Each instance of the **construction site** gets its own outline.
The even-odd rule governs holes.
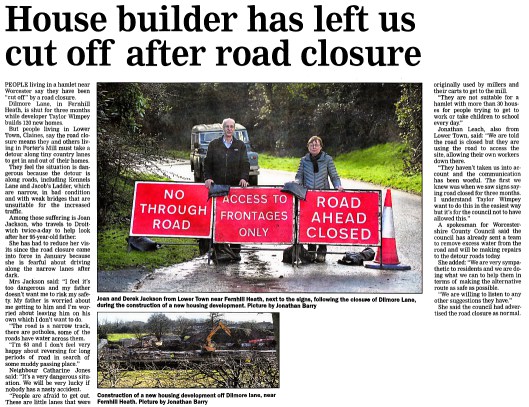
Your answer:
[[[98,387],[103,388],[161,387],[170,388],[271,388],[279,386],[279,348],[272,323],[265,322],[248,324],[230,323],[221,320],[209,321],[191,321],[178,335],[170,331],[169,324],[166,333],[127,335],[106,334],[107,338],[100,338],[98,345]],[[148,322],[143,328],[152,327]],[[160,316],[164,314],[153,314]]]

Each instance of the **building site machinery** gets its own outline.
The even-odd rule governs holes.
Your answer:
[[[228,335],[231,336],[231,332],[229,328],[220,321],[219,321],[217,325],[212,329],[205,340],[205,342],[203,346],[203,350],[206,352],[213,352],[217,349],[212,341],[213,336],[221,329]]]

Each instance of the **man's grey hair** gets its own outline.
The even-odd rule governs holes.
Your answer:
[[[229,121],[232,121],[235,126],[235,120],[231,118],[227,118],[225,119],[224,119],[222,123],[222,127],[224,128],[226,123]]]

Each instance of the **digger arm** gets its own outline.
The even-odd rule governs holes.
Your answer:
[[[205,343],[204,347],[207,351],[212,352],[216,349],[215,348],[212,344],[211,342],[212,338],[219,329],[223,329],[230,337],[231,333],[230,329],[221,322],[219,322],[217,326],[213,328],[207,337],[205,341]]]
[[[221,322],[219,321],[218,327],[220,327],[226,332],[228,336],[231,336],[231,332],[229,328]]]
[[[220,329],[220,326],[218,325],[215,327],[214,327],[208,335],[205,341],[205,349],[209,351],[213,351],[215,348],[213,347],[211,342],[212,338],[216,332]]]

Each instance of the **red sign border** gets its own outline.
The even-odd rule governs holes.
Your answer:
[[[299,222],[301,206],[298,206],[297,210],[296,227],[296,239],[298,244],[315,244],[317,245],[322,244],[336,246],[359,246],[380,247],[382,243],[382,190],[349,189],[344,189],[345,192],[370,193],[378,193],[378,214],[377,218],[378,222],[378,242],[377,244],[353,243],[340,243],[325,241],[319,241],[303,242],[299,241],[300,226],[300,222]],[[313,189],[308,191],[321,192],[327,193],[328,192],[337,192],[337,190],[319,189]]]
[[[161,184],[184,185],[199,185],[205,189],[206,188],[203,183],[188,182],[168,181],[135,181],[134,192],[130,225],[129,232],[129,236],[146,236],[166,238],[188,238],[192,239],[197,238],[203,238],[208,239],[212,237],[213,211],[213,203],[211,199],[205,204],[210,206],[210,221],[209,234],[205,235],[185,235],[163,234],[146,234],[132,233],[134,222],[134,210],[136,206],[136,200],[137,184]]]

